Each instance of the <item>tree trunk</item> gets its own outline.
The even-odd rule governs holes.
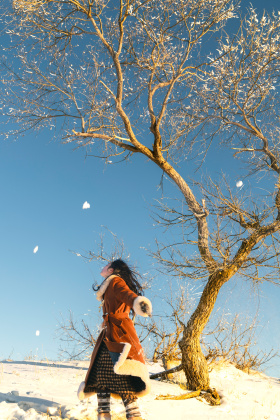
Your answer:
[[[192,390],[208,390],[210,387],[210,383],[207,363],[205,357],[202,352],[200,344],[200,337],[203,330],[208,321],[215,304],[219,291],[223,284],[228,281],[229,277],[226,273],[221,271],[215,273],[210,276],[207,284],[203,292],[197,307],[184,329],[183,337],[179,344],[182,354],[182,366],[187,380],[188,388]]]
[[[200,346],[199,338],[194,338],[190,340],[184,338],[181,342],[180,346],[182,350],[182,364],[184,372],[186,376],[188,389],[193,390],[208,390],[210,387],[210,383],[207,363]],[[183,340],[184,344],[182,345]]]

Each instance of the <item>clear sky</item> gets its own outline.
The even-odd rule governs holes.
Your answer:
[[[60,144],[58,140],[52,142],[52,132],[45,132],[36,138],[32,134],[15,141],[0,141],[0,253],[1,257],[0,272],[1,289],[0,296],[1,336],[0,359],[10,357],[15,360],[22,359],[31,354],[57,360],[60,342],[56,337],[56,330],[61,314],[66,318],[70,309],[77,318],[85,318],[92,314],[98,315],[98,306],[91,288],[92,282],[101,280],[99,274],[102,264],[88,263],[70,251],[84,254],[95,248],[104,225],[122,240],[140,272],[154,274],[152,264],[143,247],[152,247],[158,231],[153,227],[150,205],[154,199],[161,197],[160,183],[161,171],[143,157],[133,156],[132,162],[112,165],[91,157],[85,158],[85,149],[73,150],[73,146]],[[280,326],[279,305],[280,289],[270,285],[262,285],[260,295],[260,326],[259,344],[261,348],[279,350]],[[215,309],[222,308],[234,312],[245,311],[253,316],[258,302],[257,298],[249,297],[250,286],[241,284],[236,278],[222,289]],[[220,167],[225,170],[236,180],[237,174],[215,153],[208,158],[209,169]],[[280,377],[280,363],[276,359],[267,373]],[[149,298],[160,288],[161,278],[157,277],[152,289],[146,293]],[[278,1],[266,0],[265,7],[270,11],[278,7]],[[165,191],[175,196],[174,188],[166,181]],[[252,4],[261,9],[265,4],[261,1],[253,0]],[[162,309],[158,301],[155,305],[155,312],[159,313]],[[90,208],[82,210],[85,200],[90,204]],[[111,240],[110,234],[106,233],[109,248]],[[246,0],[241,4],[246,7],[250,2]],[[32,252],[38,245],[38,253]]]

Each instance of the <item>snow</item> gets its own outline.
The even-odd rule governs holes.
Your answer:
[[[89,209],[90,208],[90,204],[86,201],[83,203],[83,207],[81,208],[85,209]]]
[[[97,420],[96,410],[97,406],[96,395],[81,403],[77,398],[76,393],[80,382],[84,379],[89,362],[85,361],[57,362],[43,361],[19,361],[3,360],[0,364],[0,420],[45,420],[50,419]],[[177,384],[152,380],[152,390],[150,394],[138,400],[144,420],[229,420],[233,419],[244,420],[280,420],[280,379],[268,377],[260,373],[248,374],[236,369],[232,364],[224,363],[212,366],[210,374],[211,386],[216,388],[221,397],[221,406],[211,406],[206,403],[195,398],[184,400],[155,400],[156,396],[168,394],[177,395],[185,392]],[[120,401],[112,400],[112,420],[125,420],[123,405]],[[163,370],[160,364],[153,364],[148,364],[150,374]],[[175,373],[177,381],[185,382],[183,372]]]
[[[37,254],[38,249],[38,246],[36,246],[33,250],[34,255],[36,252]]]
[[[36,330],[36,336],[39,336],[40,335],[40,331],[38,330]]]
[[[243,182],[240,180],[236,182],[236,187],[241,188],[243,186]]]

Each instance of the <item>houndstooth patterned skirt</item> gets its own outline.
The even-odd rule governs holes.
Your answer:
[[[141,391],[145,389],[145,384],[140,377],[128,375],[120,375],[115,373],[113,369],[113,363],[110,356],[109,352],[104,342],[102,342],[99,349],[93,365],[91,369],[87,383],[84,392],[99,392],[101,391],[110,393],[121,394],[125,393],[128,394],[133,394]]]

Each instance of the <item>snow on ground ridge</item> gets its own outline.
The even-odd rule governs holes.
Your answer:
[[[89,363],[76,361],[68,362],[2,361],[0,365],[0,420],[44,420],[48,419],[91,420],[97,420],[97,402],[95,396],[88,400],[79,403],[76,395],[77,389],[84,377]],[[221,364],[213,367],[210,373],[211,385],[216,388],[222,398],[222,404],[216,408],[194,398],[187,400],[155,400],[157,395],[168,394],[177,395],[185,392],[177,384],[152,380],[152,392],[146,397],[138,399],[144,420],[229,420],[233,419],[244,420],[280,420],[280,401],[279,397],[280,385],[280,380],[260,374],[247,374],[237,369],[231,364]],[[112,420],[125,420],[124,408],[119,401],[112,400]],[[151,374],[162,370],[160,364],[151,364],[148,366]],[[184,375],[179,372],[176,376],[176,380],[184,382]]]

